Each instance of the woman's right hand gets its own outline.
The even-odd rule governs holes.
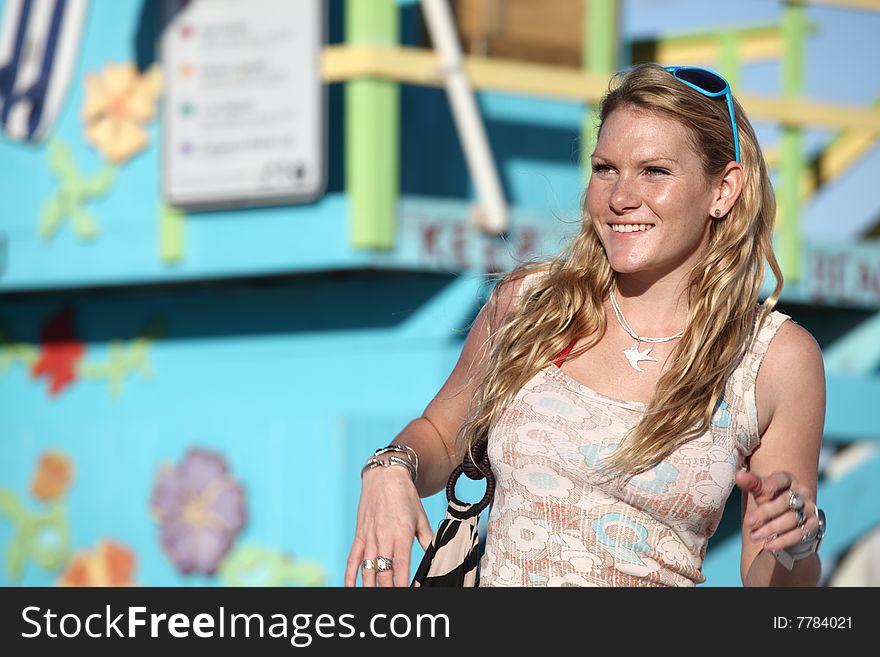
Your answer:
[[[372,570],[362,570],[362,583],[364,587],[385,586],[409,586],[410,564],[413,539],[417,537],[423,549],[427,549],[434,536],[417,491],[406,469],[402,467],[377,467],[364,472],[362,480],[362,490],[357,513],[357,523],[354,541],[348,559],[344,579],[344,586],[351,587],[356,585],[357,574],[363,560],[382,556],[392,558],[393,570],[377,573]]]

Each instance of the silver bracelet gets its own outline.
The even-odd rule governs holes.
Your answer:
[[[417,473],[414,465],[406,459],[404,459],[394,456],[389,456],[387,461],[384,461],[376,457],[369,458],[361,470],[361,476],[362,478],[365,471],[380,467],[389,467],[393,465],[396,465],[404,467],[409,471],[413,483],[416,483]]]
[[[784,549],[776,550],[772,552],[777,561],[788,570],[792,570],[795,561],[806,558],[817,552],[825,534],[826,522],[824,511],[816,507],[815,511],[818,523],[817,533],[813,538],[806,542],[802,542]]]
[[[386,467],[386,463],[380,459],[374,457],[370,457],[366,462],[361,471],[361,479],[364,473],[368,470],[370,470],[376,467]]]
[[[374,456],[378,456],[386,454],[390,452],[395,452],[405,454],[408,456],[413,463],[417,472],[419,467],[419,459],[418,455],[414,449],[408,445],[401,443],[397,444],[393,443],[385,447],[377,449],[374,453]]]

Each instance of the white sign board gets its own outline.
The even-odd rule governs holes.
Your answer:
[[[163,127],[163,190],[166,203],[187,209],[292,203],[313,200],[323,192],[326,178],[325,153],[324,88],[321,78],[320,60],[324,37],[324,12],[322,0],[165,0],[166,24],[162,37],[162,56],[165,84]]]

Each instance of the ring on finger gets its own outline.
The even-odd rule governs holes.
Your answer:
[[[393,561],[390,557],[379,556],[375,559],[376,565],[376,572],[382,572],[391,571],[393,568]]]
[[[361,568],[365,571],[370,570],[378,570],[377,559],[364,559],[361,564]]]
[[[799,494],[792,490],[789,490],[789,506],[790,510],[795,511],[802,510],[804,507],[804,500]]]
[[[803,508],[798,508],[794,510],[797,520],[797,526],[800,527],[804,526],[806,519],[806,514]]]

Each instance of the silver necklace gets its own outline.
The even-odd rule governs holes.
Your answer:
[[[650,346],[643,351],[639,349],[641,342],[650,343],[658,343],[667,342],[683,336],[684,330],[680,331],[674,335],[660,338],[646,337],[639,336],[630,326],[626,320],[617,302],[613,289],[609,293],[612,308],[619,323],[624,329],[636,342],[630,347],[623,352],[632,368],[640,372],[644,371],[637,365],[641,361],[652,361],[657,362],[657,358],[650,356],[650,352],[654,348]]]

